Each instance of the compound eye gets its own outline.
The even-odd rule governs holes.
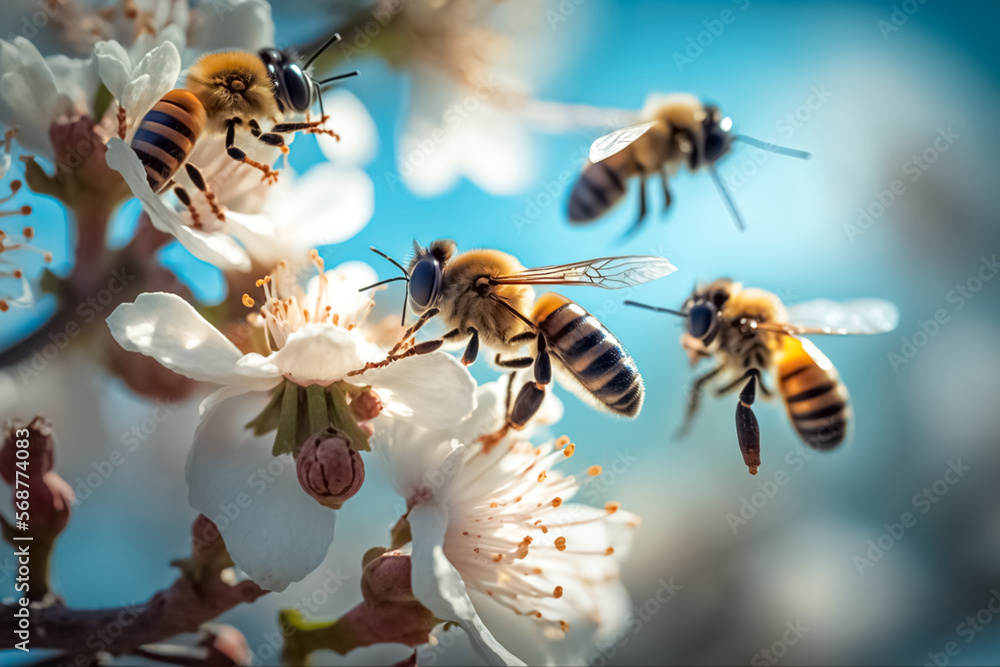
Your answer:
[[[426,256],[418,261],[411,271],[409,287],[411,304],[416,312],[423,311],[430,307],[437,297],[439,292],[442,279],[442,273],[439,262],[434,257]]]
[[[307,111],[311,105],[312,97],[311,83],[307,74],[296,63],[288,63],[283,68],[283,76],[287,98],[290,105],[295,111],[302,112]]]
[[[687,327],[689,334],[697,338],[703,338],[709,334],[715,324],[716,312],[716,308],[712,303],[702,302],[691,307],[688,312],[687,321]]]
[[[728,141],[726,135],[716,128],[706,135],[705,146],[705,159],[710,162],[716,161],[725,153],[728,148]]]

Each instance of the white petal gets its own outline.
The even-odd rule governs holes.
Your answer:
[[[386,415],[380,415],[374,423],[376,431],[371,441],[373,449],[381,458],[395,489],[408,502],[437,495],[443,499],[451,490],[453,480],[463,465],[467,452],[466,448],[456,440],[441,439],[438,433]],[[445,475],[446,461],[450,467]],[[448,488],[442,488],[445,482]]]
[[[362,169],[338,166],[330,163],[319,163],[294,182],[292,197],[276,199],[267,207],[273,216],[281,220],[286,232],[294,234],[299,247],[307,249],[329,244],[340,243],[354,236],[369,223],[374,213],[374,187],[370,177]],[[279,205],[281,210],[274,210]]]
[[[176,85],[180,70],[180,56],[175,45],[168,41],[148,52],[135,67],[131,75],[131,82],[125,87],[123,97],[118,99],[127,112],[130,119],[139,119],[146,114],[159,99]]]
[[[185,225],[180,215],[166,204],[149,186],[143,166],[132,149],[117,137],[108,141],[106,159],[108,166],[120,173],[136,197],[140,200],[154,227],[173,236],[190,252],[196,257],[223,269],[233,269],[241,271],[249,271],[252,262],[246,252],[232,237],[219,233],[209,233],[193,229]]]
[[[121,304],[108,318],[107,323],[113,336],[124,349],[153,357],[167,368],[193,379],[221,384],[249,384],[263,389],[275,385],[272,377],[249,378],[237,371],[237,364],[243,355],[236,346],[196,311],[193,306],[177,295],[160,292],[139,294],[134,303]]]
[[[459,573],[445,556],[443,548],[444,537],[448,521],[448,510],[436,501],[415,506],[409,513],[409,520],[413,541],[411,561],[413,593],[418,600],[438,618],[458,622],[468,635],[479,655],[491,665],[524,665],[522,661],[505,649],[493,636],[480,619],[469,597],[464,583]]]
[[[353,384],[370,384],[379,395],[387,411],[396,416],[430,428],[441,428],[458,424],[471,414],[476,406],[476,383],[462,363],[448,353],[438,351],[428,354],[415,356],[392,363],[382,368],[370,370],[350,379]]]
[[[330,119],[327,124],[340,136],[340,140],[328,135],[317,135],[317,140],[321,151],[328,160],[339,163],[362,166],[368,164],[375,156],[378,146],[378,136],[374,121],[363,103],[352,93],[345,89],[334,89],[323,96],[324,108]]]
[[[0,121],[9,127],[18,126],[18,143],[27,150],[51,159],[53,151],[48,134],[54,116],[58,91],[53,77],[44,59],[31,42],[21,36],[9,42],[0,39]]]
[[[287,454],[276,458],[271,455],[273,437],[250,437],[248,431],[241,434],[233,430],[233,424],[244,422],[253,415],[241,413],[241,401],[232,400],[221,403],[198,428],[186,467],[186,479],[189,486],[188,499],[192,507],[216,523],[234,563],[263,588],[282,592],[291,582],[300,581],[322,563],[333,541],[336,512],[321,505],[302,490],[297,478],[294,458]]]
[[[275,46],[275,32],[270,5],[263,0],[226,0],[226,2],[214,2],[204,8],[203,19],[190,41],[190,59],[207,52],[225,49],[249,51],[255,53],[262,48]],[[186,53],[185,61],[189,59]]]
[[[277,366],[283,375],[300,384],[320,383],[325,385],[343,378],[350,371],[361,367],[363,363],[359,354],[359,337],[357,333],[332,324],[315,323],[301,327],[290,335],[282,348],[269,357]]]
[[[342,322],[356,322],[358,318],[368,310],[371,299],[369,295],[358,290],[379,280],[373,268],[365,262],[357,261],[349,261],[341,264],[325,273],[326,287],[325,303],[331,307],[333,313],[338,313]],[[319,295],[321,283],[318,275],[310,279],[306,286],[307,302],[313,302]]]
[[[117,100],[123,100],[126,87],[131,79],[132,65],[128,54],[121,44],[114,40],[98,42],[94,48],[94,57],[97,70],[103,84]]]

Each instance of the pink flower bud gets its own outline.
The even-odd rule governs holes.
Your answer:
[[[75,496],[70,485],[56,473],[50,470],[38,479],[32,479],[29,483],[30,531],[35,535],[47,535],[54,536],[62,532],[68,524],[72,505],[75,501]]]
[[[411,585],[411,561],[410,556],[399,551],[388,551],[375,558],[364,567],[362,577],[362,593],[365,600],[372,603],[409,603],[415,601]]]
[[[296,464],[298,480],[305,491],[323,505],[336,509],[360,490],[365,476],[363,462],[358,452],[353,449],[347,439],[332,431],[327,431],[312,436],[303,444],[296,458]]]
[[[355,396],[351,402],[350,407],[354,415],[359,422],[367,421],[375,418],[382,412],[382,402],[378,395],[373,391],[369,389],[362,392]]]
[[[208,630],[199,645],[208,649],[208,655],[204,663],[209,667],[233,667],[237,665],[250,665],[253,659],[245,636],[237,629],[228,625],[216,625]]]

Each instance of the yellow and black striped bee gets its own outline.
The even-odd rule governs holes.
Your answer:
[[[898,323],[898,310],[891,302],[869,298],[840,304],[827,300],[817,300],[786,307],[776,295],[758,288],[745,288],[729,279],[719,279],[693,292],[680,311],[627,301],[626,304],[684,317],[685,329],[681,342],[693,366],[705,358],[714,358],[716,366],[697,377],[691,386],[682,433],[687,431],[698,408],[701,393],[711,384],[718,384],[717,395],[723,395],[742,387],[735,416],[739,445],[750,474],[756,474],[760,461],[760,443],[758,423],[752,409],[758,386],[766,399],[772,395],[764,383],[764,372],[775,377],[789,417],[800,438],[810,447],[823,451],[835,448],[845,440],[850,420],[847,391],[832,363],[812,342],[799,336],[820,334],[835,335],[873,334],[892,331]]]
[[[407,268],[376,249],[372,249],[401,269],[405,275],[381,281],[364,289],[399,280],[406,280],[408,306],[421,316],[380,365],[407,356],[435,351],[446,341],[468,341],[462,359],[467,366],[477,359],[480,343],[496,352],[494,363],[501,368],[512,369],[511,384],[517,369],[533,367],[534,379],[524,384],[515,399],[508,387],[506,423],[498,437],[511,428],[519,431],[538,410],[555,368],[560,380],[591,405],[628,418],[639,414],[645,390],[637,366],[620,341],[599,320],[565,296],[549,292],[536,300],[533,285],[588,285],[611,289],[628,287],[668,275],[677,269],[665,258],[653,256],[606,257],[570,264],[525,269],[515,257],[494,249],[482,249],[456,253],[456,243],[440,239],[424,249],[415,243],[415,255]],[[426,322],[438,315],[450,330],[439,339],[413,344],[412,337]],[[524,347],[530,348],[528,354],[519,354]]]
[[[665,209],[670,206],[672,199],[668,184],[668,176],[684,165],[693,172],[703,167],[707,169],[739,228],[746,229],[741,216],[715,167],[716,162],[730,151],[734,141],[742,141],[767,151],[798,158],[809,158],[809,153],[774,145],[746,136],[732,133],[732,119],[723,116],[717,107],[705,104],[691,94],[672,94],[652,98],[638,118],[646,122],[617,130],[596,140],[590,148],[590,158],[571,192],[568,208],[569,220],[574,223],[588,223],[597,220],[624,197],[628,181],[638,175],[640,182],[639,216],[632,230],[638,229],[645,217],[647,208],[645,186],[647,177],[659,175],[662,183]]]
[[[187,73],[186,88],[169,91],[141,120],[131,141],[131,146],[144,166],[151,189],[158,193],[173,187],[179,199],[191,212],[197,226],[197,216],[188,194],[172,180],[183,166],[196,188],[204,194],[215,215],[224,219],[201,173],[188,159],[198,140],[205,133],[225,135],[227,153],[231,158],[260,170],[265,180],[275,182],[278,174],[268,166],[250,159],[244,151],[235,146],[237,128],[246,128],[258,141],[287,150],[282,134],[300,132],[336,134],[322,127],[328,119],[322,107],[321,85],[359,74],[354,72],[316,81],[307,71],[316,58],[330,46],[340,40],[339,34],[335,34],[301,65],[290,52],[267,48],[256,54],[243,51],[229,51],[207,54],[194,63]],[[321,117],[319,121],[282,123],[285,114],[305,114],[319,101]],[[274,122],[268,133],[263,132],[260,122]]]

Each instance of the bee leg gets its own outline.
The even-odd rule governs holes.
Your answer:
[[[720,365],[697,377],[688,389],[687,402],[683,423],[677,433],[677,437],[684,437],[689,431],[700,405],[701,394],[704,386],[716,376],[724,369],[724,365]]]
[[[325,134],[333,137],[339,141],[340,137],[336,132],[321,127],[325,124],[329,117],[324,114],[319,121],[278,124],[271,128],[271,132],[281,134],[293,133],[303,131],[312,134]]]
[[[507,386],[505,401],[505,415],[510,412],[513,398],[513,386],[517,375],[516,371],[512,371],[509,375]]]
[[[510,359],[503,359],[501,355],[498,352],[494,360],[495,365],[501,368],[523,369],[531,366],[535,361],[533,357],[529,356]]]
[[[219,221],[226,221],[225,216],[218,203],[216,195],[211,191],[199,169],[190,163],[185,163],[185,168],[189,178],[198,190],[203,194],[211,208],[212,212]]]
[[[183,187],[175,185],[173,189],[175,194],[180,202],[188,209],[192,219],[192,227],[196,229],[202,229],[202,223],[199,215],[196,209],[193,205],[190,197]]]
[[[760,370],[754,367],[749,369],[741,376],[732,382],[720,388],[716,392],[716,396],[722,396],[736,389],[742,383],[746,380],[752,377],[756,379],[760,386],[762,393],[767,397],[771,397],[771,392],[765,387]]]
[[[227,127],[226,144],[227,153],[232,159],[249,165],[263,172],[262,180],[265,180],[272,184],[277,182],[278,172],[263,164],[253,160],[247,156],[245,152],[235,146],[235,130],[236,126],[242,124],[241,118],[233,118],[226,122]]]
[[[263,143],[271,146],[280,147],[283,153],[287,154],[289,149],[285,142],[284,138],[278,134],[270,133],[263,133],[259,123],[254,119],[250,119],[249,124],[250,130],[252,135]]]
[[[664,198],[664,206],[663,213],[665,216],[668,212],[672,202],[672,198],[668,183],[668,175],[665,167],[660,173],[661,180]]]
[[[415,334],[420,329],[432,318],[438,314],[439,309],[435,308],[431,308],[423,313],[417,321],[407,329],[400,341],[390,350],[389,355],[390,357],[396,354]],[[441,340],[439,345],[444,343]],[[454,333],[449,331],[449,334]]]
[[[534,381],[525,382],[512,405],[508,404],[504,426],[497,432],[480,437],[480,441],[484,446],[484,451],[489,452],[512,429],[517,431],[522,430],[538,411],[545,396],[547,384],[551,383],[552,375],[551,361],[547,348],[547,342],[539,332],[537,336],[537,349],[534,361]],[[512,373],[510,383],[514,381],[514,373]],[[521,358],[510,362],[522,362]],[[509,400],[510,387],[508,387],[508,398]],[[497,361],[502,361],[498,354]]]
[[[630,236],[640,229],[646,215],[647,209],[646,180],[646,175],[642,172],[639,177],[640,181],[639,188],[639,213],[637,218],[632,227],[623,235],[626,237]]]
[[[750,377],[740,394],[736,412],[736,427],[740,449],[745,463],[751,475],[755,475],[761,462],[760,457],[760,436],[758,423],[751,406],[755,399],[758,373],[750,376]]]
[[[463,365],[468,366],[475,362],[478,355],[479,347],[479,337],[478,332],[475,328],[470,326],[466,332],[470,337],[470,339],[462,358]]]

